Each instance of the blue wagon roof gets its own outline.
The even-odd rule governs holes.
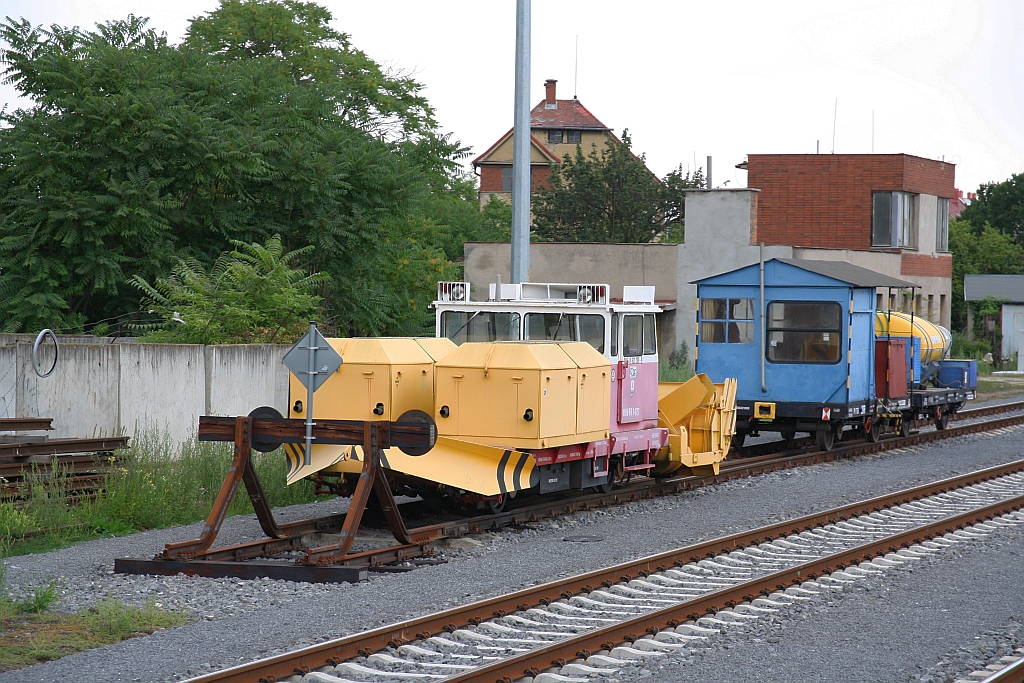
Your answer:
[[[765,262],[767,279],[770,271],[775,284],[783,284],[777,281],[779,275],[785,276],[786,266],[818,275],[855,288],[873,288],[878,287],[901,288],[914,288],[918,285],[842,261],[832,261],[797,259],[774,258]],[[755,284],[758,277],[758,263],[693,281],[693,284]],[[788,284],[814,285],[812,281],[800,278]],[[754,281],[748,282],[750,274],[754,274]],[[770,264],[782,264],[781,268]]]

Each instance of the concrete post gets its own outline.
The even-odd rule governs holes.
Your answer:
[[[516,42],[513,171],[510,283],[526,282],[529,272],[531,171],[530,166],[530,107],[529,94],[531,38],[531,0],[516,0]]]

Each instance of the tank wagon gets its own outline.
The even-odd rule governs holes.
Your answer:
[[[468,282],[443,282],[437,289],[435,338],[327,339],[345,361],[317,392],[312,417],[321,419],[394,420],[412,410],[431,416],[437,427],[437,442],[428,454],[420,458],[388,448],[382,461],[395,492],[449,497],[464,505],[488,506],[496,512],[521,491],[540,494],[592,487],[606,490],[635,473],[664,477],[675,472],[715,473],[729,450],[735,422],[736,379],[723,377],[717,384],[701,374],[684,383],[658,383],[657,307],[653,287],[624,287],[622,300],[612,302],[608,285],[542,284],[492,285],[488,301],[470,301]],[[287,444],[288,483],[310,476],[322,491],[349,495],[362,468],[360,447],[312,445],[310,465],[304,465],[303,444]],[[294,374],[291,378],[289,417],[305,419],[304,388]]]
[[[843,262],[778,258],[698,280],[696,368],[713,379],[727,375],[739,378],[736,443],[761,432],[779,432],[784,439],[792,440],[799,431],[813,434],[821,450],[831,450],[835,442],[852,433],[875,441],[886,431],[908,432],[914,420],[931,419],[940,430],[965,401],[975,398],[976,362],[947,359],[951,339],[947,330],[909,314],[876,310],[876,288],[895,290],[915,287],[911,283]]]

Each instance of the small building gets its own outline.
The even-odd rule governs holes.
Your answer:
[[[531,145],[530,154],[531,176],[531,193],[540,188],[550,173],[550,166],[559,164],[566,154],[574,155],[579,144],[585,156],[595,149],[600,154],[609,139],[619,142],[612,130],[593,115],[575,96],[571,99],[557,99],[555,78],[545,81],[545,98],[531,110]],[[480,179],[479,199],[482,207],[494,196],[511,202],[514,130],[510,129],[489,148],[472,162]]]
[[[794,258],[843,261],[913,282],[918,288],[913,296],[907,291],[891,302],[876,301],[876,307],[908,312],[947,327],[950,323],[952,257],[948,249],[948,221],[952,203],[956,209],[955,164],[903,154],[752,154],[737,167],[747,171],[747,187],[759,189],[756,228],[751,242],[794,247]]]
[[[1002,343],[1001,352],[1003,358],[1012,358],[1014,353],[1019,353],[1024,345],[1024,275],[1001,275],[967,274],[964,279],[964,296],[966,301],[971,302],[983,301],[988,297],[1000,302],[999,326],[1002,332]],[[968,318],[967,327],[969,333],[973,331],[974,318],[972,308],[968,305]]]

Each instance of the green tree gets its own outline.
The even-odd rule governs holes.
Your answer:
[[[644,155],[637,157],[632,151],[632,142],[627,130],[623,134],[621,143],[609,137],[603,150],[593,149],[585,156],[581,146],[577,145],[575,156],[565,155],[561,164],[552,165],[546,188],[535,194],[532,207],[534,233],[539,240],[566,242],[648,242],[663,228],[666,195],[664,184],[646,168]]]
[[[965,220],[950,220],[949,225],[949,248],[953,255],[953,272],[951,286],[951,326],[956,330],[966,330],[968,302],[964,301],[964,275],[969,274],[1017,274],[1024,273],[1024,248],[1010,236],[999,231],[987,224],[983,224],[979,232],[975,232],[971,223]]]
[[[263,0],[225,0],[216,11],[192,21],[185,42],[175,46],[136,17],[99,25],[95,31],[34,27],[27,21],[9,20],[0,27],[5,80],[34,101],[30,108],[0,115],[0,328],[9,331],[55,327],[65,330],[88,329],[104,318],[130,319],[139,309],[138,292],[125,283],[166,278],[183,258],[208,271],[234,242],[255,243],[279,234],[285,251],[302,250],[303,267],[328,274],[318,290],[327,323],[343,334],[408,334],[424,330],[436,279],[453,273],[444,231],[477,231],[481,223],[459,223],[476,201],[465,196],[464,148],[440,131],[419,84],[406,76],[389,73],[351,45],[348,36],[330,28],[331,14],[313,3]]]
[[[663,182],[666,189],[666,199],[664,203],[664,223],[666,227],[662,242],[681,243],[685,240],[685,197],[687,189],[705,188],[707,183],[702,168],[698,167],[692,174],[687,170],[684,175],[682,164],[664,177]]]
[[[977,199],[964,209],[960,217],[972,225],[976,234],[981,234],[984,225],[988,224],[1000,232],[1012,236],[1019,244],[1024,245],[1024,174],[1013,174],[1009,179],[998,183],[985,183],[980,186],[977,193]]]
[[[158,278],[153,285],[137,274],[131,283],[143,293],[143,304],[160,318],[161,322],[141,325],[144,341],[202,344],[243,343],[271,343],[296,339],[304,333],[309,319],[318,313],[320,297],[313,293],[329,279],[321,273],[307,274],[304,269],[292,266],[292,262],[308,256],[313,246],[285,253],[280,236],[274,235],[263,244],[236,242],[234,251],[223,253],[208,271],[194,258],[180,260],[168,277]]]

